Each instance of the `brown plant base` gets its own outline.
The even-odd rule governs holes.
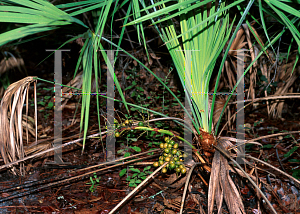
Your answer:
[[[214,149],[213,145],[217,145],[217,142],[214,135],[209,133],[205,131],[201,128],[198,130],[200,131],[200,135],[198,139],[199,142],[202,147],[203,153],[208,157],[212,157],[215,151],[215,147]]]

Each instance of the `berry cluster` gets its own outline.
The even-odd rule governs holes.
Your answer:
[[[115,129],[118,129],[122,127],[126,127],[131,126],[133,121],[131,120],[126,120],[122,123],[120,125],[116,119],[114,121]],[[117,138],[121,136],[121,133],[117,131],[115,133],[115,137],[117,137]],[[138,126],[143,127],[144,125],[144,123],[143,122],[139,122],[138,125]],[[133,131],[133,129],[130,130]]]
[[[180,173],[184,174],[186,173],[186,169],[184,165],[183,164],[184,159],[186,156],[186,154],[182,154],[181,151],[178,150],[178,143],[176,143],[172,140],[167,137],[165,137],[164,141],[166,142],[159,145],[163,152],[161,156],[159,157],[159,161],[153,163],[153,166],[156,167],[163,165],[165,162],[169,162],[167,164],[162,170],[163,173],[166,173],[168,169],[170,170],[174,170],[175,168],[176,173]]]

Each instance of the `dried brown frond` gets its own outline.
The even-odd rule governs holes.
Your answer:
[[[233,42],[232,43],[232,44],[228,53],[231,56],[235,56],[237,55],[237,51],[236,50],[242,49],[247,43],[248,42],[244,42],[245,38],[244,31],[242,27],[241,29],[239,29],[235,38]]]
[[[213,118],[213,125],[217,124],[217,123],[219,119],[223,108],[225,104],[228,97],[229,96],[222,96],[218,95],[220,96],[216,96],[214,107]],[[228,106],[227,106],[225,111],[224,114],[225,115],[230,114],[230,111]],[[212,96],[210,96],[209,98],[210,106],[212,102]]]
[[[19,72],[23,73],[23,69],[25,72],[26,70],[23,59],[19,57],[17,58],[12,54],[8,52],[5,52],[5,58],[0,61],[0,76],[6,72],[13,69],[17,69]]]
[[[274,81],[280,81],[280,83],[276,89],[276,91],[273,95],[280,95],[284,94],[288,92],[291,93],[293,92],[293,88],[292,86],[298,77],[300,73],[300,65],[296,66],[295,65],[295,58],[291,57],[291,62],[287,63],[283,65],[278,69],[276,77]],[[284,104],[284,101],[279,101],[278,99],[278,102],[273,103],[270,107],[269,111],[271,115],[269,115],[275,118],[282,117],[282,113]]]
[[[0,62],[0,77],[2,80],[7,78],[4,76],[8,76],[8,73],[17,72],[23,74],[25,73],[26,75],[26,68],[24,64],[24,60],[19,56],[14,56],[11,52],[5,51],[1,53],[4,57]],[[3,96],[4,92],[4,87],[0,87],[0,98]],[[1,80],[0,83],[2,82]]]
[[[208,214],[213,213],[215,201],[218,209],[218,213],[222,213],[222,205],[224,199],[229,210],[229,213],[245,213],[243,203],[240,195],[236,187],[229,174],[230,167],[226,158],[220,154],[220,152],[216,150],[214,156],[212,164],[212,169],[210,179],[208,197]],[[225,141],[219,139],[218,147],[224,148],[225,145],[223,145]]]
[[[32,77],[27,77],[10,85],[6,90],[0,105],[0,144],[0,148],[1,154],[5,164],[16,161],[23,158],[25,154],[23,144],[23,116],[22,114],[25,101],[26,99],[26,116],[28,113],[28,93],[30,85],[33,81],[36,88],[36,80]],[[12,173],[17,174],[24,175],[25,172],[23,163],[21,163],[18,170],[15,166],[11,167]],[[37,138],[37,130],[35,130],[35,135]],[[28,129],[26,129],[26,133],[28,137]],[[35,118],[35,124],[37,124],[37,120]],[[35,92],[36,95],[36,89]]]

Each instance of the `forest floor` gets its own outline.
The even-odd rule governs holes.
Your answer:
[[[105,214],[115,207],[122,199],[128,195],[141,180],[156,168],[150,167],[157,157],[152,157],[135,164],[123,165],[81,177],[87,171],[79,170],[106,162],[107,155],[104,149],[105,145],[105,138],[89,138],[85,143],[85,148],[82,153],[82,141],[63,148],[63,161],[69,164],[49,164],[53,159],[53,153],[25,162],[26,176],[14,176],[8,171],[2,169],[0,176],[1,191],[0,206],[0,213],[89,213]],[[130,199],[118,212],[123,213],[166,213],[170,214],[178,213],[183,192],[182,181],[183,174],[178,179],[177,185],[164,185],[167,180],[173,179],[174,173],[160,173],[155,180],[151,180]],[[170,116],[183,118],[183,112],[174,102],[172,98],[156,83],[148,83],[154,80],[143,71],[136,71],[133,65],[124,72],[120,70],[117,74],[122,86],[126,90],[128,102],[150,107],[155,110],[159,110]],[[263,160],[299,179],[300,175],[300,155],[299,151],[300,133],[267,138],[259,141],[263,146],[262,150],[256,145],[246,145],[246,153]],[[281,118],[275,119],[268,117],[267,110],[267,103],[261,103],[255,107],[245,108],[246,139],[251,139],[276,133],[300,130],[300,102],[288,100]],[[300,213],[300,188],[284,176],[266,166],[258,164],[257,169],[249,173],[259,178],[259,185],[278,213]],[[38,142],[46,148],[50,148],[52,140],[54,119],[53,109],[47,107],[53,96],[50,84],[39,82],[37,86],[39,103],[38,132],[41,137]],[[158,148],[159,143],[164,137],[157,134],[135,132],[127,133],[116,139],[116,159],[123,157],[127,153],[132,155]],[[184,207],[185,213],[196,213],[207,212],[207,198],[209,178],[209,174],[200,167],[195,170],[192,176]],[[79,138],[80,126],[80,108],[78,96],[73,96],[63,110],[63,143],[73,141]],[[255,191],[244,178],[237,176],[233,171],[231,175],[242,197],[247,213],[270,212],[263,200],[255,195]],[[46,61],[37,67],[35,66],[41,59],[38,53],[42,50],[43,45],[33,54],[24,58],[29,74],[53,81],[53,59]],[[88,136],[98,133],[98,123],[97,112],[101,112],[101,126],[105,128],[105,99],[101,98],[101,109],[97,109],[95,100],[91,101]],[[74,64],[74,47],[71,53],[66,52],[63,58],[63,74],[64,84],[70,81],[73,76]],[[154,125],[157,127],[182,133],[174,122],[161,122]],[[116,113],[119,124],[126,119],[124,106],[116,105]],[[142,116],[145,112],[140,113],[135,109],[130,109],[130,116],[146,124],[146,118]],[[168,65],[160,65],[154,63],[152,67],[158,66],[156,72],[165,78],[168,71]],[[235,128],[233,124],[223,132],[221,136],[236,137]],[[179,96],[176,78],[172,75],[169,84]],[[105,90],[106,73],[104,68],[101,90]],[[25,46],[21,51],[21,55],[25,56],[29,48]],[[35,141],[33,136],[29,137],[29,146]],[[126,167],[127,173],[120,177],[120,173]],[[228,213],[225,204],[222,213]],[[151,114],[147,113],[150,119],[156,118]],[[130,82],[124,84],[123,77]],[[128,88],[135,81],[134,88]],[[29,113],[33,116],[33,107]],[[211,164],[211,157],[206,158]],[[230,110],[234,113],[235,107]],[[105,168],[102,166],[95,169]]]

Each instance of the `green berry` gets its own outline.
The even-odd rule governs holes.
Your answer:
[[[173,140],[170,140],[169,143],[170,144],[173,146],[175,143]]]
[[[167,156],[165,159],[166,162],[169,162],[170,160],[169,156],[168,158]]]
[[[175,155],[177,153],[177,149],[173,149],[171,152],[171,154]]]
[[[173,146],[174,149],[178,149],[178,145],[179,147],[178,143],[175,143]]]
[[[139,126],[141,127],[145,125],[144,124],[143,122],[139,122],[138,125]]]
[[[164,167],[163,169],[162,167],[162,173],[166,173],[167,171],[168,170]]]
[[[176,162],[174,163],[179,167],[182,163],[178,161]]]
[[[181,172],[181,169],[178,167],[176,167],[175,170],[178,174],[179,173]]]
[[[160,160],[158,161],[159,165],[160,166],[164,164],[164,161],[162,160]]]
[[[182,174],[185,174],[187,170],[185,169],[187,168],[182,168],[181,171]]]
[[[159,163],[158,162],[154,162],[153,165],[154,167],[158,167],[159,165]]]
[[[176,167],[175,163],[170,163],[170,164],[169,168],[172,169],[174,169]]]
[[[166,143],[169,143],[170,140],[169,137],[165,137],[164,140]]]
[[[171,150],[167,148],[163,151],[168,154],[170,151]]]

